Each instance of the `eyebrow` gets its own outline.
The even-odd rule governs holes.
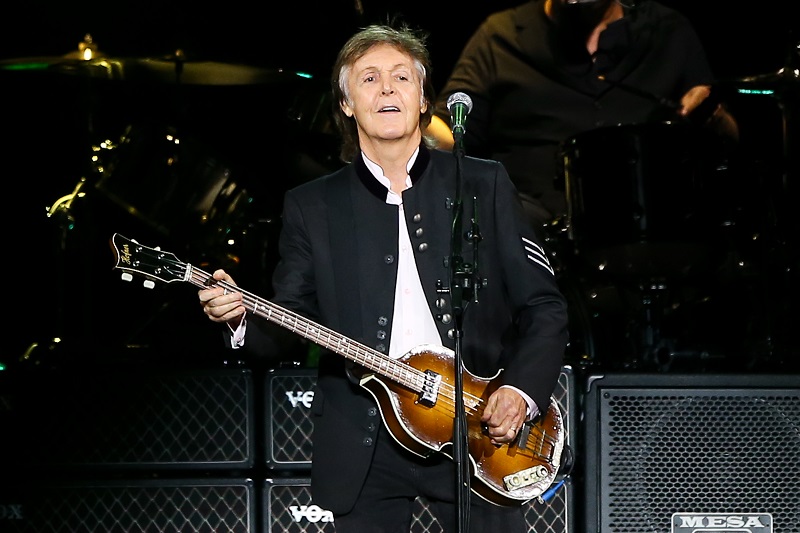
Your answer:
[[[391,72],[400,69],[404,69],[415,70],[413,64],[409,65],[405,63],[398,63],[388,69]],[[362,73],[371,70],[375,70],[379,71],[383,69],[376,65],[370,65],[358,70],[360,71],[357,72]]]

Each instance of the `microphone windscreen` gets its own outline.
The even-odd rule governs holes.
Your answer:
[[[461,103],[465,104],[468,114],[471,110],[473,105],[471,98],[466,94],[462,92],[456,92],[449,97],[447,101],[447,107],[449,111],[453,105],[457,103]]]

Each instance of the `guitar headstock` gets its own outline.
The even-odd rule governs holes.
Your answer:
[[[145,287],[153,288],[155,281],[170,283],[176,281],[185,281],[189,273],[187,264],[180,261],[174,254],[142,245],[115,232],[110,239],[111,246],[115,256],[115,268],[123,271],[122,279],[126,281],[132,281],[132,273],[146,278]]]

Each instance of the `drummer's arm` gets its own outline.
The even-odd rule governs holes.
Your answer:
[[[705,125],[720,135],[735,141],[739,140],[739,134],[738,125],[735,119],[727,110],[723,104],[718,102],[713,104],[713,100],[707,100],[711,94],[711,87],[706,85],[692,87],[681,99],[681,108],[679,112],[682,116],[689,117],[692,113],[703,115],[708,112],[708,118],[704,120]],[[714,106],[713,110],[704,111],[697,109],[705,102],[707,106],[710,102]]]

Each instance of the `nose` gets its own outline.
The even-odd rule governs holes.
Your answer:
[[[394,92],[392,83],[391,79],[386,79],[383,84],[382,90],[382,94],[391,94]]]

